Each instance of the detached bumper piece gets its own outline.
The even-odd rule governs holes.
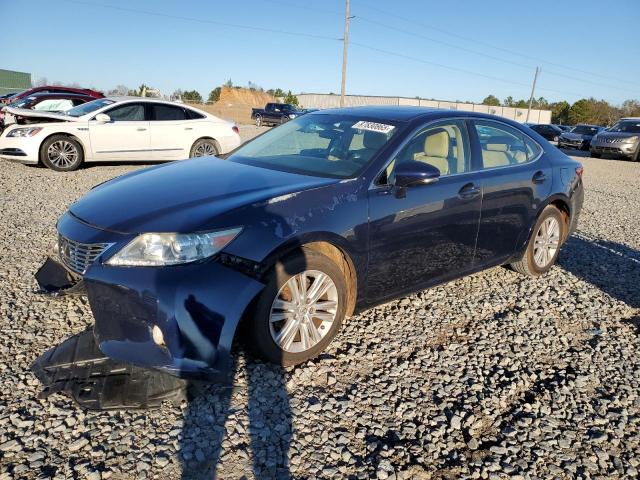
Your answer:
[[[86,291],[82,279],[69,272],[63,265],[49,257],[35,274],[36,281],[43,292],[54,295],[85,295]]]
[[[54,393],[63,393],[69,396],[81,407],[92,410],[139,409],[158,407],[164,402],[171,402],[176,405],[187,399],[187,390],[188,382],[168,374],[114,361],[102,354],[95,343],[92,330],[88,330],[70,338],[46,352],[31,365],[31,369],[40,382],[45,386],[39,397],[45,398]]]

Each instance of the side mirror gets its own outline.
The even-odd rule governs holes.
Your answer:
[[[440,170],[430,164],[418,161],[410,161],[406,162],[402,162],[397,166],[395,174],[395,183],[396,187],[403,188],[421,185],[425,185],[437,182],[440,176]]]
[[[108,114],[100,113],[96,115],[95,120],[100,123],[107,123],[111,121],[111,119]]]

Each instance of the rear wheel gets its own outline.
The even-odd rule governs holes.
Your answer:
[[[258,127],[262,126],[263,122],[262,116],[260,115],[256,115],[255,119],[255,123]]]
[[[302,250],[301,252],[286,258],[276,265],[270,275],[266,286],[259,298],[246,330],[249,347],[259,356],[272,363],[284,365],[295,365],[314,357],[324,350],[340,329],[345,314],[346,296],[346,284],[341,270],[331,259],[314,251]]]
[[[190,151],[189,158],[201,157],[206,156],[215,156],[219,154],[218,148],[215,141],[211,139],[198,139],[193,145]]]
[[[511,267],[518,272],[533,277],[537,277],[547,272],[554,264],[556,260],[565,235],[565,225],[562,213],[555,207],[550,205],[545,208],[537,221],[523,257],[517,262],[511,264]]]
[[[40,152],[40,158],[43,164],[54,171],[72,171],[78,169],[83,162],[84,156],[82,146],[78,141],[71,137],[64,135],[54,135],[46,140],[42,145]]]

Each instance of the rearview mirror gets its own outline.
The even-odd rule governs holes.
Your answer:
[[[425,185],[437,182],[440,176],[440,170],[430,164],[418,161],[409,161],[407,162],[403,162],[398,165],[395,174],[395,186],[402,188],[420,185]]]
[[[106,114],[102,113],[100,113],[96,115],[95,120],[100,123],[107,123],[111,121],[110,117]]]

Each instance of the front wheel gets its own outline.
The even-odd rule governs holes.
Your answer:
[[[510,265],[516,271],[528,276],[537,277],[547,272],[554,264],[556,260],[565,235],[565,223],[562,214],[556,207],[549,205],[542,212],[533,230],[533,234],[530,239],[523,257],[518,261]]]
[[[193,145],[190,151],[189,159],[190,158],[209,156],[215,156],[219,154],[217,146],[214,140],[208,139],[198,139]]]
[[[73,138],[65,135],[54,135],[46,140],[42,145],[40,152],[40,159],[45,166],[55,171],[73,171],[80,167],[84,159],[83,149],[80,143]]]
[[[325,349],[340,329],[345,314],[346,298],[346,283],[341,270],[330,258],[316,252],[305,249],[278,262],[269,276],[267,284],[259,298],[247,329],[248,347],[267,362],[283,365],[296,365],[316,356]]]
[[[591,157],[596,158],[601,158],[601,154],[599,153],[594,152],[590,152]]]

